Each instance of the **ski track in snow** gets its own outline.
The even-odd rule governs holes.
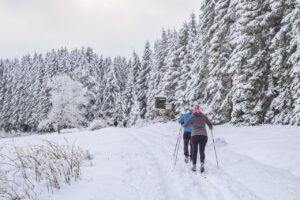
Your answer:
[[[138,143],[142,144],[144,151],[145,149],[147,153],[146,154],[152,161],[158,172],[159,176],[161,180],[161,184],[160,186],[164,192],[164,198],[162,199],[169,199],[169,189],[167,187],[165,179],[165,176],[162,170],[161,171],[161,167],[159,163],[159,162],[155,156],[146,144],[141,138],[136,135],[132,133],[129,134],[136,139]]]
[[[56,200],[118,200],[122,199],[139,200],[237,200],[270,200],[300,200],[300,178],[288,170],[277,168],[267,163],[272,161],[262,162],[232,149],[225,139],[215,136],[218,156],[221,169],[217,169],[212,141],[210,135],[206,150],[206,173],[200,174],[199,170],[199,159],[196,173],[191,171],[191,163],[184,163],[182,137],[176,166],[174,170],[173,152],[178,134],[179,126],[174,123],[168,123],[139,128],[124,129],[120,128],[108,128],[91,132],[80,132],[71,134],[34,136],[15,138],[16,144],[25,145],[39,142],[42,138],[53,141],[61,141],[65,138],[72,142],[76,140],[81,147],[89,150],[94,158],[92,166],[82,166],[82,179],[68,186],[63,185],[62,189],[54,193],[51,199]],[[0,143],[10,141],[10,139],[3,139]]]
[[[184,188],[179,192],[185,195],[180,199],[197,199],[200,197],[204,197],[204,199],[216,199],[222,200],[249,199],[259,199],[256,195],[249,191],[248,188],[242,186],[239,182],[228,176],[218,171],[215,166],[209,163],[209,167],[213,172],[206,173],[206,179],[199,173],[199,167],[195,177],[195,173],[190,170],[191,166],[188,164],[180,162],[180,159],[177,164],[177,168],[170,173],[169,177],[175,176],[177,180],[174,182],[180,182],[179,188]],[[169,140],[166,145],[163,141],[168,138],[163,139],[161,136],[161,133],[151,134],[152,130],[135,133],[135,135],[140,135],[140,138],[143,138],[144,142],[153,147],[151,148],[156,151],[158,156],[162,156],[161,163],[168,161],[169,165],[166,169],[173,169],[174,160],[169,158],[172,158],[172,152],[170,151],[175,145]],[[179,155],[179,159],[183,158],[182,157],[182,148],[180,148]],[[169,137],[169,139],[174,139],[173,137]]]
[[[124,174],[124,183],[128,183],[134,190],[131,190],[139,195],[137,199],[153,199],[153,193],[156,199],[168,199],[168,192],[165,184],[164,177],[161,171],[160,166],[153,155],[144,144],[142,141],[129,132],[127,134],[135,140],[134,144],[138,144],[139,155],[129,155],[129,160],[127,155],[126,157],[127,163],[128,168]],[[150,179],[153,181],[151,185],[147,182],[144,181]],[[134,162],[135,166],[131,167]],[[143,158],[142,162],[139,161]],[[138,179],[135,177],[139,177]],[[135,180],[139,180],[138,182]]]
[[[186,166],[186,164],[181,161],[183,149],[181,144],[179,154],[179,159],[175,171],[176,171],[178,180],[176,182],[181,182],[181,188],[185,188],[180,192],[190,196],[183,197],[182,199],[196,199],[200,196],[204,197],[204,199],[224,199],[228,200],[239,199],[271,199],[276,200],[287,199],[300,200],[300,179],[292,175],[289,171],[272,167],[272,166],[264,164],[250,158],[250,157],[224,149],[220,147],[218,152],[221,165],[221,169],[217,169],[215,162],[210,160],[215,159],[211,140],[208,144],[206,151],[207,157],[206,167],[208,171],[205,178],[198,174],[195,175],[190,171],[191,165]],[[163,153],[162,163],[173,163],[172,156],[176,140],[177,133],[175,132],[163,133],[150,128],[149,130],[142,130],[139,132],[135,132],[135,135],[139,135],[148,146],[151,146],[156,155],[162,157]],[[173,169],[171,164],[165,168]]]

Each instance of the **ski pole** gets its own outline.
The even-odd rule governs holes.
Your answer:
[[[216,151],[214,139],[213,135],[213,131],[211,129],[211,133],[213,142],[215,155],[218,168],[220,168],[219,165]]]
[[[179,141],[180,135],[182,128],[182,126],[179,131],[179,133],[177,139],[177,140],[173,154],[173,157],[175,157],[175,155],[177,147]]]
[[[177,147],[176,155],[174,165],[174,170],[177,162],[178,154],[178,153],[180,145],[181,139],[182,127],[179,134],[179,141]]]
[[[173,154],[173,158],[174,158],[176,153],[177,147],[179,140],[181,130],[180,128],[178,135],[176,143]]]

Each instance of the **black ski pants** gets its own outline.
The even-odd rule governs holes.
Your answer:
[[[208,137],[205,135],[195,135],[191,137],[192,145],[193,149],[192,156],[193,164],[196,164],[197,162],[197,156],[198,150],[199,148],[200,156],[200,160],[203,164],[205,160],[205,147],[207,143]]]
[[[184,154],[185,156],[189,156],[192,157],[192,149],[191,136],[191,132],[184,132],[183,136],[184,144]],[[190,145],[190,149],[189,151],[189,147]]]

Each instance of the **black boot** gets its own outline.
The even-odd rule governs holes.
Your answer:
[[[193,164],[193,166],[191,170],[194,171],[196,171],[196,164]]]
[[[186,155],[184,160],[186,164],[187,162],[188,164],[189,160],[188,155],[187,157]]]
[[[202,174],[205,170],[203,161],[200,166],[200,171]]]

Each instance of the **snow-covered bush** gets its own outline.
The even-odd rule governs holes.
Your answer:
[[[91,156],[88,151],[85,151],[75,144],[59,144],[48,141],[44,141],[41,145],[32,145],[24,147],[19,147],[12,144],[5,144],[0,147],[0,199],[14,200],[29,199],[40,199],[40,195],[44,195],[47,191],[49,196],[56,190],[60,189],[63,184],[69,184],[73,181],[76,181],[79,177],[81,173],[80,166],[84,160],[91,160]]]
[[[62,75],[58,76],[52,78],[48,85],[51,89],[51,96],[50,100],[52,104],[50,111],[48,114],[47,118],[40,122],[38,128],[40,130],[44,130],[48,131],[52,128],[59,132],[63,128],[78,127],[86,122],[85,117],[85,107],[88,103],[88,100],[86,96],[87,91],[80,82],[72,80],[68,75]]]
[[[99,119],[92,121],[89,126],[88,129],[91,130],[95,130],[104,128],[108,126],[108,121],[105,119]]]

